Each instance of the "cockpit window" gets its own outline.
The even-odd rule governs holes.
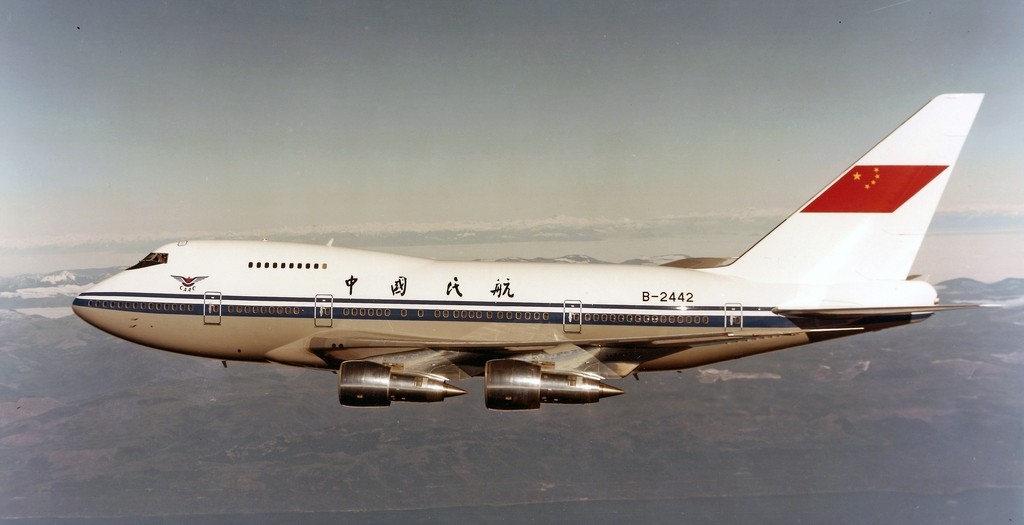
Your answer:
[[[146,267],[161,264],[166,264],[168,260],[168,253],[161,253],[155,252],[148,255],[136,264],[126,269],[128,270],[132,270]]]

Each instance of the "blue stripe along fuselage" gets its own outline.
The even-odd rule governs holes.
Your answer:
[[[467,322],[559,324],[580,322],[567,320],[566,314],[580,311],[559,303],[462,301],[398,300],[328,298],[255,296],[205,294],[172,294],[129,292],[85,292],[75,299],[74,306],[111,310],[170,315],[214,315],[245,318],[315,318],[385,320],[406,320]],[[742,312],[727,310],[731,306],[688,306],[683,309],[677,306],[602,304],[584,304],[582,309],[584,325],[687,327],[725,327],[726,318],[741,315],[744,328],[794,328],[794,324],[787,318],[769,313],[773,308],[742,306]],[[330,304],[330,312],[316,311]]]

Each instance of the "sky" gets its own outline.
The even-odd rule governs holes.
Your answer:
[[[1013,1],[549,2],[62,2],[1,0],[0,19],[0,274],[131,264],[157,245],[182,238],[265,238],[321,243],[338,236],[349,244],[435,257],[547,256],[581,252],[615,261],[667,253],[737,256],[930,99],[948,91],[987,93],[918,262],[921,271],[947,278],[965,276],[989,280],[1022,275],[1014,262],[1024,258],[1024,96],[1024,3]]]

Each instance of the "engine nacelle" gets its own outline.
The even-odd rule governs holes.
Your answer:
[[[485,403],[487,408],[497,410],[523,410],[539,408],[541,403],[580,404],[598,402],[601,398],[624,394],[622,390],[602,383],[592,378],[572,373],[552,373],[544,372],[539,365],[513,359],[489,360],[485,366]]]
[[[347,361],[342,363],[338,373],[339,377],[338,390],[339,401],[342,405],[357,407],[379,407],[388,406],[394,401],[421,402],[437,402],[453,396],[464,395],[465,391],[442,380],[424,375],[395,373],[388,366],[368,361]]]

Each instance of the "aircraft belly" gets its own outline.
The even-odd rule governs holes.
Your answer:
[[[769,335],[732,342],[717,343],[690,348],[659,358],[644,362],[638,367],[637,371],[659,371],[684,369],[707,365],[713,363],[735,359],[809,343],[810,339],[806,333],[790,333],[775,335]]]
[[[710,332],[708,327],[638,326],[584,325],[580,332],[564,332],[562,324],[546,323],[502,323],[412,320],[399,322],[366,320],[336,320],[334,328],[321,330],[315,333],[313,346],[342,348],[380,346],[418,347],[423,345],[441,347],[448,343],[453,347],[465,347],[470,344],[485,347],[509,346],[510,350],[517,348],[532,349],[531,344],[546,347],[560,342],[581,343],[598,340],[656,338],[676,335],[683,336]]]

